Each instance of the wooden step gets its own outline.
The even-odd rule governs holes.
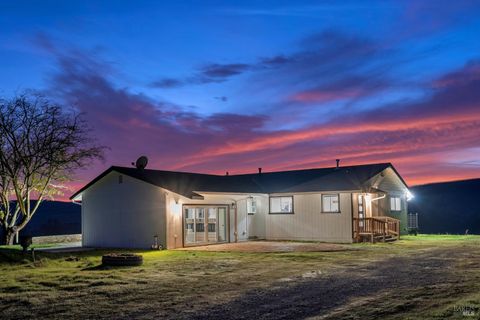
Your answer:
[[[371,242],[373,239],[373,242],[393,242],[397,240],[397,236],[391,234],[383,236],[384,235],[379,234],[375,234],[372,240],[372,234],[370,233],[358,233],[359,238],[357,242]]]
[[[374,236],[374,241],[377,242],[392,242],[397,240],[397,238],[395,236],[391,235],[386,235],[385,237],[382,235],[376,235],[378,236]]]

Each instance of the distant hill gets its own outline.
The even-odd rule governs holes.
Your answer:
[[[24,235],[39,236],[71,234],[81,234],[81,206],[70,202],[50,201],[43,201],[32,219],[20,233]],[[32,201],[33,206],[36,201]]]
[[[409,212],[418,212],[420,233],[440,233],[463,234],[467,228],[470,234],[480,234],[480,179],[468,180],[429,184],[411,187],[411,190],[415,197],[409,203]]]

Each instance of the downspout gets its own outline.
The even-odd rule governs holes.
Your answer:
[[[351,212],[352,220],[351,218],[352,226],[352,241],[355,241],[354,224],[355,223],[354,220],[354,212],[353,197],[353,193],[350,194],[351,198]]]
[[[237,211],[237,207],[238,205],[236,199],[234,202],[234,233],[235,243],[238,242],[238,226]]]
[[[243,200],[250,198],[251,197],[244,197],[246,198],[236,199],[238,200],[232,199],[232,204],[234,215],[234,238],[235,242],[238,242],[238,219],[237,215],[238,201]],[[248,225],[248,213],[247,215],[246,222],[247,224],[245,229],[248,235],[248,229],[247,231]]]
[[[386,197],[386,194],[383,194],[383,195],[379,197],[373,198],[370,200],[371,202],[376,201],[382,199]]]
[[[386,196],[386,194],[382,194],[384,195],[374,198],[373,198],[369,201],[372,203],[373,201],[377,201],[381,199],[384,199]],[[379,213],[379,211],[378,213],[379,209],[377,205],[377,216]],[[373,211],[373,205],[371,210]],[[372,211],[372,215],[373,217],[373,213]]]
[[[249,196],[244,198],[236,199],[237,200],[232,199],[232,200],[235,204],[235,234],[234,232],[235,238],[235,242],[238,242],[238,233],[237,224],[238,222],[237,215],[238,201],[247,200],[253,198],[253,196]],[[248,204],[246,203],[247,208],[246,208],[245,231],[247,235],[247,241],[249,237],[249,232],[248,228],[249,224],[248,223],[249,217],[247,207],[248,209]]]

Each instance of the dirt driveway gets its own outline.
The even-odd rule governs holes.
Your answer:
[[[199,251],[224,252],[239,252],[262,253],[289,252],[324,252],[337,251],[352,250],[352,248],[341,244],[325,243],[320,243],[281,241],[249,241],[247,242],[229,243],[212,245],[191,247],[178,249],[176,250]]]
[[[102,256],[106,251],[98,250],[70,253],[37,252],[37,262],[32,262],[18,249],[0,248],[0,319],[232,319],[380,319],[387,320],[420,319],[478,319],[480,312],[480,236],[411,236],[393,244],[326,245],[313,243],[263,242],[242,243],[223,247],[228,251],[235,249],[249,252],[215,252],[192,250],[135,251],[144,256],[143,266],[128,268],[100,268]],[[461,310],[474,313],[473,317],[464,318]],[[331,248],[348,250],[332,252],[322,252]],[[221,250],[222,246],[211,246],[206,249]]]
[[[295,279],[284,279],[269,289],[252,290],[237,299],[226,304],[217,305],[193,314],[177,314],[174,318],[205,319],[303,319],[309,318],[320,319],[374,319],[387,316],[394,317],[409,309],[427,307],[426,301],[432,296],[444,297],[453,294],[468,293],[473,286],[459,274],[455,273],[454,262],[469,256],[476,265],[480,267],[480,255],[471,256],[471,251],[459,249],[454,250],[442,248],[425,251],[413,256],[395,257],[361,266],[339,266],[338,271],[325,275],[314,270]]]

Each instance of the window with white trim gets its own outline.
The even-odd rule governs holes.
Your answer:
[[[274,213],[285,214],[293,213],[293,198],[292,196],[289,196],[285,197],[270,197],[270,213]]]
[[[391,211],[401,211],[401,197],[397,196],[392,196],[391,195],[390,200]]]
[[[338,213],[340,212],[339,203],[339,195],[337,194],[323,194],[322,197],[322,212],[325,213]]]
[[[248,197],[250,198],[247,198],[247,214],[252,215],[256,213],[256,199],[252,197]]]

